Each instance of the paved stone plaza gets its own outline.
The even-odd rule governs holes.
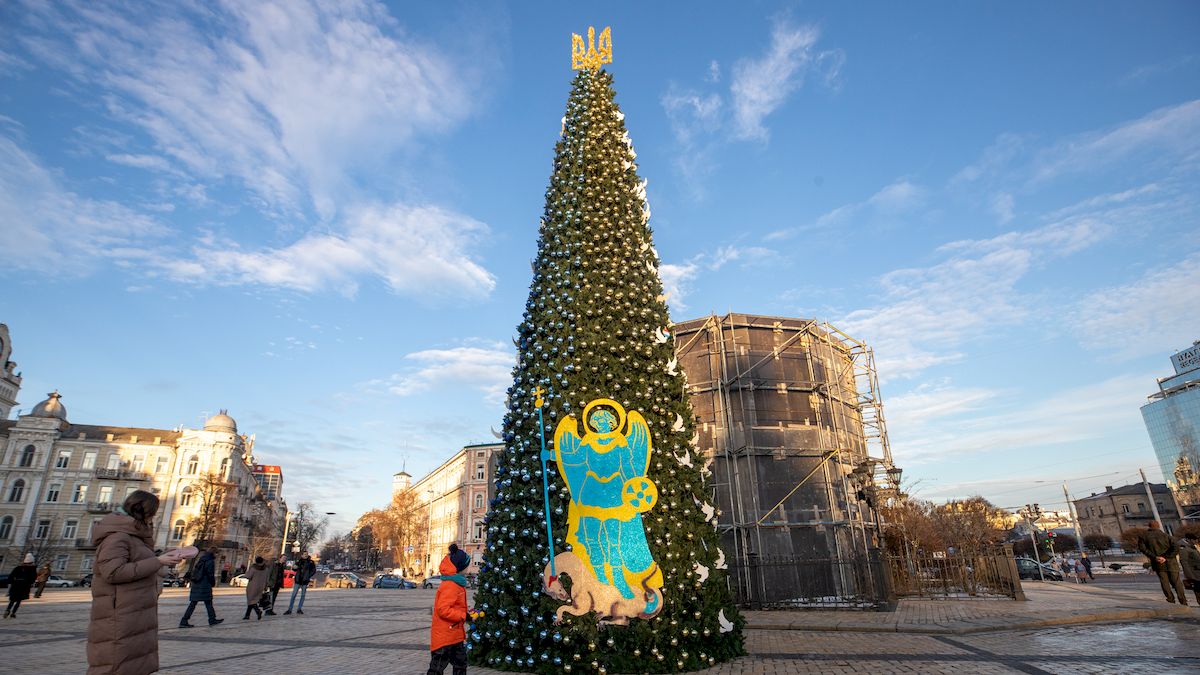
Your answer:
[[[878,615],[848,612],[754,613],[752,619],[807,616],[810,623],[820,623],[822,616],[840,617],[843,624],[825,623],[826,630],[755,629],[747,631],[748,657],[703,672],[715,675],[741,673],[1171,673],[1200,672],[1200,609],[1156,619],[959,634],[929,634],[943,624],[927,623],[925,633],[906,633],[884,623],[874,628],[862,624]],[[428,660],[429,618],[434,592],[419,590],[312,590],[307,597],[306,614],[241,621],[244,595],[239,589],[220,589],[217,599],[218,613],[226,623],[208,628],[201,606],[191,629],[176,628],[186,602],[186,590],[167,589],[160,602],[160,656],[164,674],[286,672],[290,674],[347,673],[424,673]],[[5,674],[81,673],[85,670],[84,641],[90,594],[87,589],[48,590],[42,599],[27,601],[16,620],[0,620],[0,651]],[[916,621],[949,617],[967,621],[976,614],[992,616],[1009,608],[1021,615],[1040,604],[1068,605],[1072,596],[1089,603],[1102,589],[1077,590],[1064,586],[1046,586],[1044,592],[1061,594],[1019,605],[1011,601],[984,601],[901,606]],[[1122,592],[1126,605],[1151,594]],[[495,673],[487,669],[472,668],[471,673]]]

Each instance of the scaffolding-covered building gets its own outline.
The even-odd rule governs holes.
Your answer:
[[[674,328],[679,365],[684,369],[698,426],[698,446],[712,473],[707,487],[720,510],[719,525],[736,596],[750,606],[819,604],[841,606],[877,605],[888,593],[885,567],[876,547],[879,521],[873,507],[886,485],[895,488],[900,476],[890,454],[872,349],[833,326],[815,320],[730,313],[678,323]]]

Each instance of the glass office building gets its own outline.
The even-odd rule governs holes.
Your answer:
[[[1158,380],[1159,391],[1150,396],[1150,401],[1140,409],[1164,477],[1183,503],[1196,503],[1200,498],[1200,340],[1171,357],[1176,374]]]

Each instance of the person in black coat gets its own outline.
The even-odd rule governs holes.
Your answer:
[[[269,586],[271,601],[271,606],[267,609],[266,614],[271,615],[275,615],[273,608],[280,590],[283,586],[285,578],[286,566],[286,556],[280,555],[277,560],[271,567],[271,575],[269,579]]]
[[[37,577],[37,571],[32,553],[28,553],[22,563],[16,566],[10,574],[8,594],[9,600],[4,616],[6,618],[15,618],[18,609],[22,601],[29,598],[30,591]]]
[[[189,628],[194,627],[189,621],[198,603],[203,602],[206,608],[209,626],[220,624],[224,620],[217,618],[213,603],[213,588],[215,584],[215,557],[219,550],[214,546],[200,555],[189,575],[189,604],[180,622],[180,628]]]
[[[291,614],[294,606],[298,614],[304,614],[302,609],[308,586],[312,581],[316,573],[315,562],[310,558],[310,554],[306,551],[301,554],[301,558],[295,564],[295,574],[293,590],[286,615]],[[295,607],[296,603],[297,592],[299,592],[299,605]]]

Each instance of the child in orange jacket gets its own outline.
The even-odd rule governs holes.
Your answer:
[[[442,582],[438,588],[434,604],[431,628],[431,660],[427,675],[442,675],[447,665],[452,665],[453,675],[467,675],[467,657],[465,643],[465,626],[468,616],[466,593],[466,579],[460,574],[470,563],[470,557],[451,543],[450,552],[441,562],[439,568]]]

